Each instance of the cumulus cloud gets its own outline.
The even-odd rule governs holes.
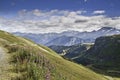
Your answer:
[[[103,10],[97,10],[92,12],[94,13],[92,14],[104,14],[106,12]]]
[[[10,32],[16,32],[33,33],[44,33],[57,32],[57,33],[69,30],[81,31],[90,31],[97,30],[102,27],[112,27],[119,28],[120,30],[120,17],[107,17],[104,15],[99,15],[87,16],[81,15],[87,11],[75,11],[59,10],[43,11],[36,9],[35,10],[29,11],[25,10],[19,11],[19,15],[11,19],[1,18],[0,19],[0,29],[3,30]]]

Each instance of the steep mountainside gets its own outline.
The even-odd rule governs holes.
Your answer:
[[[50,33],[40,34],[24,33],[20,33],[18,32],[14,33],[14,34],[30,39],[39,44],[48,45],[46,46],[57,45],[61,45],[61,44],[65,46],[68,45],[66,46],[70,45],[69,46],[73,45],[77,43],[91,43],[91,42],[93,43],[97,37],[103,36],[116,34],[120,34],[120,30],[115,28],[109,27],[104,27],[100,29],[95,31],[87,32],[70,31],[66,31],[61,33]],[[64,45],[63,43],[64,41]]]
[[[66,46],[55,46],[57,45],[49,46],[49,48],[50,48],[59,54],[65,57],[66,58],[72,59],[83,55],[86,51],[87,50],[94,44],[76,44],[78,45]]]
[[[11,79],[7,79],[10,80],[107,80],[104,76],[97,74],[94,72],[80,65],[78,65],[72,62],[65,60],[62,58],[60,56],[50,49],[44,46],[35,44],[31,41],[27,40],[23,38],[14,36],[6,32],[2,31],[0,31],[0,46],[6,48],[8,51],[7,55],[8,54],[10,55],[9,63],[12,66],[10,70],[7,71],[10,72]],[[0,63],[1,65],[1,60]]]
[[[92,65],[90,66],[97,69],[104,70],[102,71],[110,75],[115,76],[119,76],[120,78],[120,35],[113,35],[115,36],[111,36],[101,37],[97,38],[93,47],[92,47],[81,57],[74,59],[76,62],[81,63],[85,65]]]

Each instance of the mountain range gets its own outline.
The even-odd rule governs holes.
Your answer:
[[[93,70],[102,74],[104,74],[109,75],[114,77],[115,76],[120,77],[120,66],[119,68],[120,64],[119,65],[120,61],[120,35],[113,35],[111,36],[105,36],[99,37],[96,39],[94,44],[86,43],[88,44],[80,44],[69,46],[58,46],[54,45],[50,46],[49,47],[58,53],[66,59],[71,60],[69,61],[73,61],[77,63],[82,64],[87,67],[91,68]]]
[[[102,36],[112,35],[116,34],[120,34],[120,30],[115,28],[109,27],[104,27],[100,29],[95,31],[87,32],[70,31],[66,31],[61,33],[48,33],[40,34],[26,33],[22,33],[18,32],[12,33],[18,36],[20,36],[30,39],[39,44],[45,45],[48,46],[54,45],[63,46],[69,46],[81,43],[94,43],[95,39]]]
[[[20,37],[15,36],[7,32],[1,31],[0,32],[0,56],[3,58],[0,58],[0,79],[3,80],[110,80],[108,79],[112,77],[107,77],[104,75],[99,74],[81,65],[79,65],[73,62],[66,60],[60,56],[52,50],[45,46],[36,44],[33,42],[27,39]]]
[[[120,54],[120,35],[104,36],[100,37],[96,39],[94,44],[81,44],[70,46],[63,46],[63,50],[65,47],[65,51],[62,51],[65,52],[67,52],[61,56],[63,56],[63,58],[56,53],[52,50],[45,46],[36,44],[30,40],[26,39],[21,37],[15,36],[7,32],[1,31],[0,32],[0,54],[2,57],[0,60],[2,60],[0,63],[0,68],[3,72],[1,73],[0,78],[4,79],[5,80],[40,80],[38,79],[45,80],[120,80]],[[1,64],[5,61],[4,65]],[[68,61],[70,59],[73,61]],[[67,58],[69,59],[66,60],[66,57]],[[10,76],[5,76],[8,75]]]

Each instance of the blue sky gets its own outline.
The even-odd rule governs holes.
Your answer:
[[[57,33],[70,30],[79,31],[81,32],[86,31],[90,31],[97,30],[103,27],[112,27],[120,29],[120,0],[0,0],[0,29],[3,30],[10,32],[37,33],[44,33],[57,32]]]
[[[120,14],[120,0],[0,0],[0,13],[7,14],[7,13],[11,14],[9,13],[14,14],[18,12],[18,11],[23,9],[30,10],[36,9],[45,10],[51,10],[55,9],[62,10],[74,10],[72,11],[79,10],[85,10],[89,12],[97,10],[104,10],[106,11],[106,15],[111,16],[119,16]]]

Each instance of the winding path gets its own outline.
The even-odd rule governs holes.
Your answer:
[[[9,57],[5,50],[1,47],[0,48],[0,80],[10,80],[10,76],[9,75],[8,70],[10,67],[9,63],[8,62],[8,57]]]

